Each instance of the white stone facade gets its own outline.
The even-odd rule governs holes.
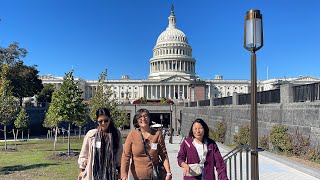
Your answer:
[[[221,75],[216,75],[214,79],[210,80],[203,80],[196,76],[195,69],[196,61],[192,56],[192,49],[188,42],[186,35],[176,27],[176,19],[173,8],[170,13],[168,27],[159,36],[153,51],[153,56],[150,60],[150,71],[148,79],[144,80],[132,80],[126,75],[122,76],[122,80],[107,80],[106,85],[111,86],[111,89],[114,93],[114,97],[121,103],[129,100],[131,102],[141,97],[148,99],[159,99],[163,97],[171,99],[174,101],[191,101],[207,99],[211,97],[221,97],[232,96],[233,92],[242,93],[250,93],[250,80],[224,80]],[[285,79],[272,79],[257,82],[257,91],[264,91],[277,88],[282,83],[288,83],[303,84],[315,82],[319,82],[319,79],[306,76],[302,77]],[[86,80],[75,78],[76,81],[79,81],[80,87],[84,92],[83,97],[87,102],[93,97],[97,87],[98,80]],[[39,77],[44,84],[49,83],[55,84],[59,88],[61,83],[63,82],[63,78],[50,75],[44,75]]]

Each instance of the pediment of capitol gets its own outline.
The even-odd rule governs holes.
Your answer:
[[[172,76],[168,78],[163,79],[158,82],[162,83],[190,83],[193,81],[182,76],[175,75],[173,76]]]
[[[309,76],[302,76],[298,78],[297,78],[294,80],[293,81],[294,83],[303,82],[310,82],[308,83],[313,82],[320,82],[320,79],[318,78],[313,77]]]

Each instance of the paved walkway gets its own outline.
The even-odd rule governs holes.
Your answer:
[[[259,153],[259,172],[260,180],[315,180],[319,179],[289,166],[282,162],[281,158],[280,160],[281,162],[274,160],[274,158],[270,157],[270,153]],[[177,161],[177,156],[180,146],[181,137],[177,136],[173,136],[173,144],[169,144],[167,136],[166,139],[166,145],[168,152],[170,163],[171,169],[173,176],[173,180],[183,180],[182,173],[182,168],[178,166]],[[219,144],[219,148],[222,155],[226,154],[229,150]],[[243,173],[244,175],[245,170],[244,168]],[[250,159],[250,154],[249,157]],[[247,178],[242,178],[245,179]]]

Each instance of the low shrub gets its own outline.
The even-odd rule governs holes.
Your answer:
[[[296,131],[296,132],[292,138],[292,144],[291,142],[292,148],[292,154],[298,156],[302,156],[307,154],[310,144],[310,136],[308,137],[304,137],[300,132],[299,134],[298,127]]]
[[[313,147],[308,150],[307,155],[308,160],[318,163],[320,163],[320,146],[316,147]]]
[[[287,153],[291,151],[292,149],[291,138],[287,131],[288,131],[288,128],[286,126],[277,124],[273,126],[271,131],[270,134],[270,142],[272,143],[273,149],[273,150],[281,152],[285,152]]]
[[[264,136],[259,137],[259,147],[260,147],[266,150],[269,150],[269,136],[268,135],[264,135]]]
[[[217,122],[214,130],[210,129],[209,134],[210,138],[218,142],[224,143],[225,142],[225,138],[227,127],[225,122],[219,121],[221,122]]]
[[[234,142],[241,145],[246,144],[250,145],[250,127],[249,125],[245,125],[241,127],[238,133],[233,136],[233,138]]]

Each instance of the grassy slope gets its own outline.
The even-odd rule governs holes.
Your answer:
[[[18,142],[17,151],[0,151],[0,179],[21,179],[25,180],[34,179],[39,180],[62,179],[60,180],[76,179],[78,172],[77,157],[65,158],[52,158],[54,153],[53,148],[53,140],[43,139],[45,140],[31,140],[27,142]],[[82,142],[83,141],[76,138],[71,139],[71,151],[80,151]],[[65,141],[63,144],[61,139],[58,140],[58,143],[56,148],[57,152],[67,152],[67,140],[65,137]],[[14,142],[8,142],[8,148],[14,148]],[[0,144],[0,148],[4,148],[4,144],[2,141]]]

